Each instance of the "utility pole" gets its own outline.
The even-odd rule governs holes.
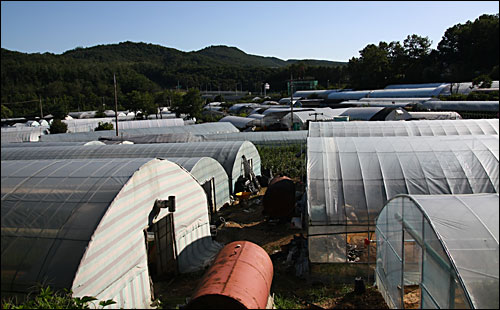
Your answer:
[[[323,115],[323,113],[313,112],[315,113],[309,113],[310,116],[313,115],[315,116],[315,123],[317,120],[317,116],[319,115]]]
[[[41,119],[43,119],[43,115],[42,104],[41,96],[39,95],[40,110],[41,115]]]
[[[291,72],[290,87],[290,91],[291,95],[290,99],[291,113],[291,126],[290,130],[293,130],[293,75]]]
[[[115,118],[116,130],[116,134],[117,138],[119,136],[118,129],[118,120],[117,103],[117,93],[116,80],[116,76],[114,72],[114,81],[115,99]]]

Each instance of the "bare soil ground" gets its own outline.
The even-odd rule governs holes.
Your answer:
[[[305,236],[305,230],[293,228],[289,221],[274,223],[267,220],[262,214],[263,207],[262,199],[266,189],[264,187],[259,194],[253,196],[247,201],[242,203],[236,202],[231,205],[220,210],[217,216],[225,219],[225,224],[220,225],[217,230],[216,241],[225,244],[233,241],[242,240],[250,241],[259,245],[268,253],[273,261],[274,275],[270,293],[274,294],[275,308],[294,309],[384,309],[388,308],[380,293],[374,288],[369,285],[366,286],[366,292],[362,294],[354,294],[354,285],[337,284],[332,282],[318,281],[308,277],[297,278],[292,270],[293,266],[284,263],[281,252],[286,250],[294,236]],[[155,292],[155,297],[161,301],[160,308],[176,308],[186,303],[186,299],[192,295],[196,286],[205,271],[195,273],[156,280],[154,284]]]

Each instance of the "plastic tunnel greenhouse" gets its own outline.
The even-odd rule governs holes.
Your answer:
[[[377,121],[375,122],[314,122],[309,124],[309,137],[349,137],[404,136],[438,136],[461,135],[499,135],[499,119],[471,119],[469,120],[426,120],[416,121],[394,122]]]
[[[381,211],[376,222],[377,248],[376,281],[378,287],[390,308],[403,308],[405,300],[404,291],[411,288],[419,297],[419,308],[430,309],[462,309],[466,308],[483,309],[499,309],[499,198],[498,194],[446,195],[399,195],[390,200]]]
[[[215,201],[214,212],[218,211],[224,204],[230,202],[230,197],[228,176],[221,164],[214,159],[209,157],[195,157],[191,158],[183,157],[174,158],[169,156],[168,160],[176,163],[190,172],[193,176],[202,186],[210,197]]]
[[[82,146],[54,147],[10,147],[1,149],[1,160],[67,159],[84,158],[158,158],[181,157],[210,157],[215,159],[221,164],[228,175],[229,179],[229,189],[231,193],[237,180],[244,172],[242,157],[245,156],[246,160],[249,161],[255,175],[261,175],[261,160],[257,149],[250,141],[226,141],[222,142],[204,142],[182,143],[141,144],[123,145]]]
[[[119,137],[130,135],[147,135],[152,134],[156,135],[160,134],[179,133],[190,133],[194,135],[198,134],[215,133],[221,133],[240,132],[235,126],[230,123],[224,122],[210,122],[212,123],[207,123],[191,125],[162,127],[126,129],[119,130]],[[45,135],[40,138],[40,141],[47,142],[49,141],[54,142],[71,142],[90,141],[97,140],[101,137],[116,137],[116,130],[103,130],[105,131],[75,133],[53,134]]]
[[[27,295],[38,284],[48,285],[55,290],[66,288],[73,290],[73,296],[93,296],[101,300],[113,299],[116,303],[109,308],[150,308],[151,298],[150,274],[155,273],[160,275],[177,270],[183,273],[202,269],[211,262],[222,246],[211,239],[206,196],[201,186],[185,169],[167,160],[138,158],[128,159],[73,159],[18,161],[1,161],[1,229],[2,233],[1,252],[1,295]],[[158,205],[156,200],[171,201],[175,200],[175,207]]]
[[[371,246],[364,248],[363,239],[373,240],[375,219],[387,201],[398,194],[420,194],[424,195],[455,194],[499,193],[499,135],[471,136],[391,137],[332,137],[326,138],[316,137],[308,138],[307,169],[308,225],[309,257],[312,262],[371,262],[375,255]],[[352,251],[355,245],[360,252],[353,256]]]
[[[299,130],[295,131],[267,131],[245,132],[221,134],[211,134],[199,135],[206,141],[249,141],[256,145],[274,146],[296,144],[306,144],[308,134],[307,130]]]

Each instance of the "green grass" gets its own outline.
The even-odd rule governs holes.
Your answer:
[[[72,297],[72,292],[66,289],[62,292],[55,292],[48,286],[45,288],[41,287],[39,293],[35,294],[30,294],[28,299],[20,302],[15,298],[8,298],[6,299],[2,298],[2,309],[91,309],[89,305],[91,301],[95,301],[98,299],[92,296],[76,297]],[[117,303],[112,300],[108,300],[104,301],[100,301],[98,305],[102,308]]]
[[[300,301],[296,298],[292,296],[286,296],[279,294],[275,294],[274,299],[274,303],[276,308],[279,309],[297,309],[302,308]]]

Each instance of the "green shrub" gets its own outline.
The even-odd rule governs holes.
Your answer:
[[[306,146],[299,144],[292,145],[262,146],[257,146],[261,160],[261,165],[262,169],[271,169],[275,175],[278,173],[289,177],[293,179],[295,178],[302,179],[306,174],[306,166],[305,162]]]
[[[63,122],[59,119],[53,119],[53,121],[51,125],[50,124],[50,129],[49,129],[51,134],[64,133],[68,132],[67,131],[67,124]]]
[[[89,302],[97,300],[96,298],[91,296],[77,297],[72,297],[72,292],[64,288],[64,292],[55,292],[51,290],[50,285],[45,288],[41,288],[38,294],[20,303],[13,299],[2,299],[2,309],[90,309]],[[103,308],[116,302],[110,299],[105,301],[100,301],[99,305]]]
[[[114,125],[112,123],[104,122],[99,122],[97,127],[94,129],[95,131],[112,130],[114,129]]]

